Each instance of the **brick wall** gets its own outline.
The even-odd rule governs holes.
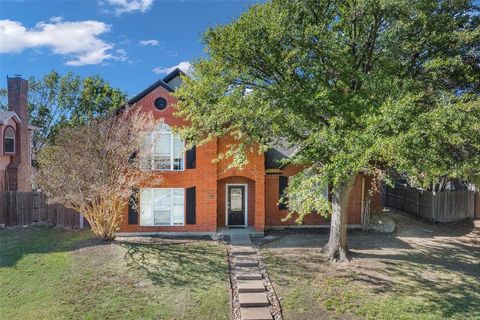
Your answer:
[[[371,213],[373,213],[382,210],[381,193],[381,187],[377,180],[376,182],[373,177],[369,175],[365,176],[365,196],[369,195],[371,200],[370,199],[370,203]]]
[[[216,164],[211,161],[215,156],[217,151],[217,145],[214,140],[205,145],[196,148],[196,168],[173,172],[167,171],[158,172],[157,179],[153,179],[145,182],[138,187],[143,188],[183,188],[196,187],[196,224],[192,225],[176,226],[140,226],[139,224],[133,225],[128,225],[128,208],[125,209],[123,222],[119,231],[126,232],[212,232],[216,231],[216,214],[210,214],[216,212],[217,187],[216,178]],[[176,98],[163,87],[159,86],[136,104],[137,107],[141,108],[144,112],[151,113],[158,122],[162,121],[171,126],[180,126],[186,124],[183,120],[174,116],[174,109],[173,107],[176,102]],[[164,97],[167,101],[167,107],[163,110],[159,111],[154,106],[154,100],[159,97]]]
[[[214,160],[220,152],[225,152],[235,140],[230,136],[222,139],[214,140],[202,146],[196,147],[196,168],[173,172],[164,171],[157,174],[160,181],[149,180],[142,184],[139,188],[183,188],[196,187],[196,224],[180,226],[144,226],[128,224],[128,208],[124,212],[124,220],[119,231],[124,232],[212,232],[225,225],[225,183],[248,183],[248,196],[249,200],[248,215],[248,224],[259,230],[263,230],[265,206],[264,195],[264,157],[254,145],[249,152],[249,163],[242,169],[227,169],[231,159],[215,162]],[[163,121],[171,126],[179,126],[186,125],[185,121],[174,116],[174,106],[177,100],[167,90],[160,86],[139,101],[136,105],[145,112],[152,113],[156,120]],[[165,97],[168,107],[161,111],[156,110],[153,104],[157,97]]]
[[[263,231],[265,224],[265,158],[263,153],[259,151],[258,146],[253,145],[248,148],[248,163],[242,168],[228,168],[231,159],[225,159],[218,162],[217,171],[218,179],[220,180],[231,177],[239,177],[242,179],[248,179],[254,182],[253,192],[251,192],[249,186],[249,198],[254,196],[255,202],[253,213],[252,215],[250,207],[248,216],[249,222],[248,226],[253,226],[258,231]],[[218,153],[220,154],[224,153],[228,150],[230,145],[234,144],[235,140],[230,136],[228,136],[218,140]],[[223,208],[218,208],[220,212]]]
[[[288,211],[279,209],[278,205],[279,197],[279,178],[280,174],[268,174],[266,177],[266,214],[265,218],[267,227],[272,226],[286,226],[297,225],[295,219],[298,217],[295,213],[292,218],[286,221],[281,220],[287,216]],[[348,210],[349,214],[348,219],[349,224],[361,224],[362,180],[362,175],[358,175],[353,188]],[[324,224],[328,225],[329,221],[317,214],[312,213],[305,216],[302,225],[320,225]],[[283,171],[281,175],[288,176],[293,176],[302,170],[301,166],[288,165]],[[372,211],[377,210],[381,207],[380,200],[380,192],[373,192],[371,200],[371,205]],[[365,176],[365,187],[364,194],[366,195],[371,186],[372,178],[368,176]]]
[[[236,177],[228,177],[218,181],[217,196],[217,225],[221,227],[225,226],[226,222],[226,184],[247,184],[248,218],[247,216],[249,226],[255,226],[255,181],[244,177],[234,176]]]
[[[18,115],[21,120],[21,124],[18,125],[16,129],[16,154],[7,168],[7,176],[10,191],[22,191],[27,192],[32,190],[32,180],[31,182],[32,173],[30,155],[30,131],[28,127],[29,123],[29,117],[27,105],[28,81],[18,77],[11,78],[7,78],[8,94],[8,110],[13,111]]]

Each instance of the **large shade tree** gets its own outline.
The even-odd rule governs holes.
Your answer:
[[[356,174],[362,171],[380,177],[390,168],[407,175],[419,185],[434,183],[442,176],[480,181],[480,108],[479,103],[480,75],[480,51],[479,8],[472,1],[338,0],[273,1],[255,5],[230,24],[209,29],[204,36],[208,56],[194,63],[194,73],[176,93],[179,99],[178,113],[188,119],[193,126],[183,129],[182,134],[192,142],[201,143],[229,133],[240,141],[232,151],[235,166],[246,162],[243,151],[253,142],[265,147],[279,142],[299,149],[290,161],[309,165],[307,169],[296,177],[287,190],[290,208],[298,212],[300,218],[314,210],[332,215],[330,237],[326,249],[331,260],[348,260],[346,209]],[[322,197],[324,186],[333,184],[332,206]]]

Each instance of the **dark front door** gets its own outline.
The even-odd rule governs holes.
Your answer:
[[[228,223],[229,226],[245,226],[245,186],[241,186],[231,185],[233,186],[228,186],[227,191],[227,201]]]

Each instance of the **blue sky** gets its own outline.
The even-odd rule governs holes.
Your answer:
[[[187,68],[188,62],[204,54],[200,36],[207,27],[226,23],[237,17],[255,1],[173,1],[127,0],[39,1],[10,1],[0,0],[0,87],[6,87],[6,75],[20,74],[25,77],[32,75],[38,78],[53,69],[62,73],[72,71],[83,76],[99,74],[113,85],[122,89],[132,96],[139,92],[163,76],[168,69],[178,65]]]

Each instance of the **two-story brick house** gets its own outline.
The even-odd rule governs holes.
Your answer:
[[[288,177],[293,176],[302,169],[298,166],[292,165],[282,166],[275,160],[289,156],[289,151],[278,148],[274,148],[265,153],[259,153],[254,147],[248,154],[249,163],[242,169],[228,169],[228,160],[214,161],[218,155],[226,151],[229,145],[236,142],[228,137],[211,141],[203,145],[184,152],[184,142],[171,131],[171,127],[185,125],[184,121],[174,116],[174,107],[177,99],[171,94],[181,83],[181,71],[177,69],[130,100],[129,104],[153,114],[158,123],[157,131],[152,135],[151,145],[153,156],[145,161],[143,165],[147,170],[157,170],[162,179],[160,183],[146,183],[139,188],[135,198],[139,206],[130,206],[125,212],[120,232],[137,233],[213,233],[226,227],[251,227],[259,233],[268,228],[275,228],[296,225],[294,221],[282,221],[289,211],[278,201],[288,183]],[[350,203],[348,221],[351,226],[361,225],[361,214],[365,197],[371,182],[370,178],[359,174]],[[330,224],[317,214],[307,216],[302,226],[327,226]],[[371,202],[372,208],[378,208],[380,204],[379,196],[374,196]]]

